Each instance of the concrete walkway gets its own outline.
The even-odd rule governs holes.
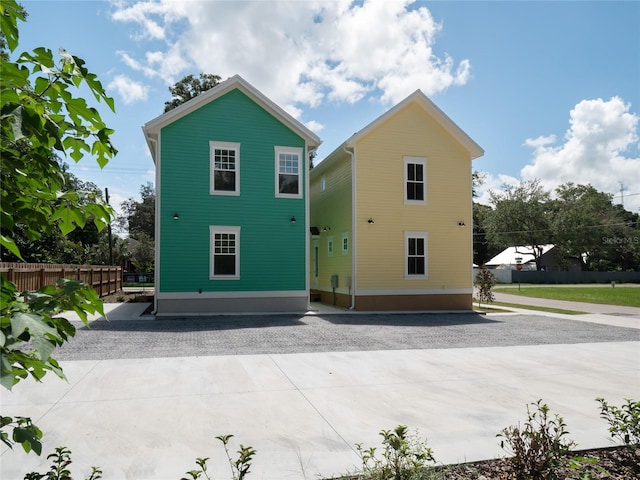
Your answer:
[[[511,287],[515,293],[494,292],[495,301],[500,302],[560,309],[586,312],[594,314],[619,315],[640,316],[640,308],[579,302],[566,301],[529,297],[521,296],[516,294],[517,287]],[[638,296],[640,296],[640,287],[638,290]],[[603,287],[607,289],[612,287]]]
[[[583,449],[610,445],[607,424],[599,418],[596,396],[618,405],[626,398],[640,398],[640,342],[634,333],[640,326],[640,317],[591,314],[570,319],[607,325],[624,320],[631,341],[489,347],[262,354],[62,361],[69,383],[47,374],[41,385],[23,381],[11,393],[1,392],[2,414],[30,416],[44,432],[44,456],[26,455],[20,450],[2,449],[0,478],[20,479],[30,470],[47,471],[46,454],[62,444],[73,452],[72,474],[84,479],[93,464],[102,467],[105,480],[177,480],[195,467],[195,458],[209,456],[209,473],[213,479],[231,478],[225,455],[215,435],[234,434],[230,447],[233,454],[242,442],[258,450],[249,479],[321,479],[351,472],[361,466],[354,445],[378,446],[380,429],[391,429],[402,423],[426,438],[438,462],[448,463],[504,456],[495,436],[502,428],[526,419],[526,404],[541,399],[565,418],[571,438]],[[142,304],[109,307],[109,319],[123,321],[144,310]],[[488,320],[506,322],[521,315],[516,313],[486,315]],[[198,343],[198,330],[190,341]]]

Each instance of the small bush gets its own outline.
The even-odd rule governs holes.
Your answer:
[[[501,447],[513,455],[512,462],[516,476],[520,480],[530,479],[543,480],[556,480],[556,470],[576,443],[565,438],[568,434],[564,420],[557,414],[550,416],[549,407],[540,400],[531,404],[534,410],[527,406],[527,413],[528,417],[522,428],[518,425],[505,428],[498,436],[504,438],[501,442]]]
[[[57,447],[54,452],[47,456],[47,459],[53,460],[48,472],[44,474],[33,472],[29,473],[24,476],[24,480],[74,480],[68,468],[72,464],[71,455],[71,451],[65,447]],[[86,480],[98,480],[102,478],[102,471],[96,467],[92,467],[92,472],[89,477],[86,477]]]
[[[361,458],[363,474],[367,479],[394,480],[409,480],[417,477],[422,470],[435,461],[431,449],[427,447],[425,442],[419,439],[417,435],[413,436],[408,435],[406,426],[400,425],[393,430],[383,430],[379,433],[383,438],[383,449],[381,457],[376,457],[376,447],[364,449],[360,443],[355,445]]]
[[[240,444],[240,448],[237,452],[239,456],[234,460],[232,459],[228,449],[228,444],[233,435],[222,435],[214,437],[223,443],[224,449],[230,465],[233,480],[243,480],[249,473],[253,457],[257,451],[251,447],[246,447]],[[189,478],[183,477],[179,480],[198,480],[203,474],[206,479],[211,479],[207,473],[207,462],[209,457],[195,459],[199,469],[186,472]]]
[[[612,438],[617,439],[623,444],[627,446],[640,446],[640,401],[633,401],[630,399],[625,399],[626,403],[619,407],[613,405],[609,405],[602,397],[595,400],[600,403],[600,417],[606,420],[610,424],[609,431]]]
[[[492,289],[496,283],[496,278],[490,270],[483,264],[476,275],[474,284],[478,290],[478,306],[481,302],[492,303],[495,299]]]

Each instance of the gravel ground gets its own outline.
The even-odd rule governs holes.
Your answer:
[[[416,349],[433,349],[631,341],[640,341],[640,330],[537,315],[485,315],[469,314],[415,314],[277,315],[219,316],[208,318],[148,319],[125,321],[94,321],[89,328],[77,322],[77,336],[56,352],[57,360],[90,360],[257,354]]]

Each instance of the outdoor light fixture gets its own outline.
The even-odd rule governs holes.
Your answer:
[[[291,224],[295,224],[296,223],[296,219],[293,215],[290,220]]]
[[[332,230],[330,229],[332,228],[328,226],[324,226],[322,230],[324,232]]]
[[[369,218],[367,222],[370,224],[373,224],[374,222],[373,218]]]
[[[463,221],[459,221],[458,224],[458,226],[463,227],[465,226],[465,223]]]
[[[178,213],[174,213],[173,215],[173,219],[176,220],[180,219],[179,218],[179,214]]]

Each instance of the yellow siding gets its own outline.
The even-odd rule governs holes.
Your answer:
[[[312,171],[310,178],[310,210],[311,226],[316,226],[320,229],[319,242],[320,263],[318,289],[327,291],[331,290],[331,275],[339,275],[339,286],[336,292],[350,293],[345,284],[345,277],[352,275],[352,234],[351,230],[352,222],[352,176],[351,157],[346,154],[333,164],[331,168],[324,172]],[[346,233],[348,237],[348,254],[342,254],[342,236]],[[314,283],[313,247],[311,253],[310,284],[313,289]],[[327,245],[329,237],[333,239],[333,254],[329,256]],[[321,182],[324,174],[326,182],[326,190],[321,192]],[[323,231],[324,227],[328,227],[328,231]]]
[[[471,289],[472,244],[471,237],[471,162],[469,153],[440,126],[416,103],[412,103],[360,138],[356,145],[357,271],[358,291],[438,289]],[[404,231],[419,231],[428,233],[427,256],[428,279],[405,280],[405,269]],[[426,205],[406,205],[404,201],[404,156],[426,157]],[[367,224],[368,218],[373,218],[375,223]],[[459,221],[466,223],[465,228],[458,225]]]

